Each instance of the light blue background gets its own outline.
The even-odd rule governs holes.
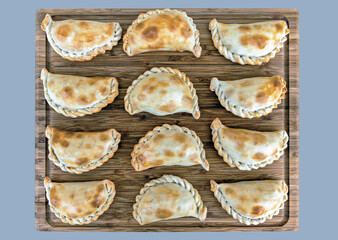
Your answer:
[[[0,111],[1,129],[0,134],[1,148],[0,159],[1,163],[0,228],[0,239],[79,239],[83,240],[96,238],[119,239],[201,239],[291,239],[333,239],[336,233],[337,209],[337,136],[337,90],[338,86],[337,71],[337,6],[332,5],[333,1],[298,1],[294,0],[264,1],[188,0],[190,1],[179,0],[153,1],[141,0],[133,2],[129,0],[86,0],[76,1],[64,0],[20,1],[9,0],[1,2],[0,55],[1,66],[0,79]],[[34,211],[34,111],[35,27],[35,10],[42,8],[128,8],[126,7],[141,8],[173,8],[188,7],[199,8],[203,7],[214,8],[298,8],[300,13],[300,206],[300,230],[296,232],[239,233],[75,233],[39,232],[35,231]]]

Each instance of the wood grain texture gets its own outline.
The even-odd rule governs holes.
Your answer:
[[[51,14],[54,20],[81,19],[103,21],[116,21],[120,23],[124,34],[127,28],[140,13],[148,11],[150,9],[45,9],[36,11],[36,138],[36,160],[35,199],[36,229],[47,231],[259,231],[298,230],[298,134],[298,73],[298,11],[290,9],[181,9],[193,18],[199,31],[202,50],[201,58],[197,59],[189,52],[151,52],[129,57],[122,51],[122,39],[114,49],[87,62],[71,62],[62,58],[54,52],[46,39],[45,33],[41,30],[40,25],[46,13]],[[123,98],[129,85],[141,74],[151,67],[174,67],[187,74],[197,91],[202,117],[197,121],[189,114],[184,113],[161,117],[143,113],[131,116],[124,109]],[[208,27],[209,22],[215,16],[219,22],[236,23],[247,23],[275,19],[285,19],[289,25],[290,33],[284,47],[269,63],[261,66],[238,65],[224,58],[213,45]],[[75,119],[67,118],[51,109],[44,99],[42,82],[39,74],[44,66],[52,73],[75,74],[82,76],[112,76],[118,78],[120,94],[113,103],[102,109],[99,113]],[[194,130],[204,143],[207,158],[210,164],[210,171],[206,172],[201,166],[183,167],[165,167],[155,168],[137,173],[130,164],[130,154],[140,138],[155,127],[165,123],[180,125]],[[139,225],[132,216],[132,206],[135,201],[135,197],[146,182],[165,174],[172,174],[187,179],[199,192],[208,210],[206,222],[201,222],[194,218],[184,218],[159,222],[143,226]],[[227,126],[266,131],[285,129],[290,137],[289,146],[281,159],[264,168],[248,172],[229,167],[215,151],[211,137],[210,124],[217,117]],[[289,187],[289,198],[280,214],[260,225],[249,227],[240,223],[225,212],[210,190],[210,179],[220,182],[231,182],[243,180],[266,179],[284,179]],[[48,159],[47,140],[44,135],[46,125],[66,130],[83,131],[105,130],[112,127],[122,134],[120,146],[113,158],[97,169],[78,175],[63,172]],[[114,202],[108,210],[96,221],[88,225],[74,226],[63,223],[51,212],[48,206],[43,185],[44,176],[48,176],[54,181],[83,181],[109,179],[115,183],[117,192]],[[232,80],[250,77],[280,75],[286,80],[288,89],[285,100],[270,115],[257,119],[242,119],[225,110],[220,104],[215,94],[209,90],[209,84],[212,77],[216,77],[222,80]]]

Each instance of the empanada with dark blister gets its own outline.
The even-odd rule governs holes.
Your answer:
[[[44,67],[41,72],[41,80],[43,81],[45,98],[50,106],[57,112],[62,114],[65,116],[74,118],[99,112],[104,107],[113,102],[116,97],[119,93],[117,80],[113,77],[86,77],[70,75],[55,74],[48,72]]]
[[[50,15],[47,13],[41,25],[42,30],[46,32],[47,37],[50,44],[59,55],[64,58],[73,61],[87,61],[100,54],[104,54],[106,50],[111,50],[113,46],[116,46],[122,35],[122,29],[119,23],[115,22],[110,22],[106,23],[93,21],[75,20],[53,21]]]
[[[109,129],[105,131],[95,132],[74,132],[61,130],[47,126],[45,133],[47,138],[48,138],[49,152],[48,158],[64,171],[67,171],[73,173],[80,174],[96,168],[100,166],[111,158],[117,150],[122,135],[114,129]]]
[[[242,129],[231,128],[223,125],[217,117],[211,125],[212,133],[212,139],[214,143],[214,146],[220,156],[222,156],[224,161],[231,167],[236,167],[241,170],[246,170],[257,169],[261,167],[264,167],[268,164],[272,164],[274,161],[279,159],[284,153],[284,149],[287,148],[288,136],[285,130],[269,132],[264,132]]]
[[[141,226],[142,225],[157,221],[172,219],[190,216],[197,218],[201,221],[205,220],[207,212],[207,208],[204,206],[199,194],[187,180],[171,175],[163,175],[161,178],[155,179],[145,184],[143,188],[140,191],[140,195],[136,196],[136,202],[133,206],[133,216]]]
[[[225,183],[217,184],[215,181],[211,180],[211,191],[213,191],[215,196],[222,206],[233,218],[238,220],[238,221],[247,225],[257,225],[266,221],[266,219],[270,219],[275,215],[279,215],[279,210],[284,208],[284,203],[288,198],[288,188],[286,184],[283,180],[268,180],[248,181],[244,181],[233,183]]]
[[[85,182],[52,182],[47,176],[44,180],[44,184],[46,191],[46,196],[48,200],[51,211],[55,213],[56,217],[60,218],[62,222],[72,224],[72,225],[77,224],[81,225],[90,223],[94,221],[108,209],[114,199],[116,192],[114,183],[108,180]]]
[[[236,115],[243,118],[251,118],[264,116],[270,113],[285,97],[285,93],[287,92],[286,83],[281,76],[276,76],[272,77],[257,77],[231,81],[220,81],[216,78],[212,78],[210,85],[210,89],[215,92],[222,106]]]
[[[267,63],[270,59],[275,57],[275,54],[279,52],[287,38],[286,36],[289,32],[289,30],[286,22],[282,20],[276,20],[246,24],[227,24],[219,23],[215,18],[209,23],[209,28],[212,34],[212,39],[215,46],[222,55],[233,62],[236,62],[241,64],[260,65],[263,63]]]
[[[188,77],[186,77],[185,73],[179,71],[179,70],[168,67],[163,67],[157,68],[155,67],[138,77],[127,90],[124,100],[126,111],[131,115],[143,112],[148,112],[158,116],[162,116],[182,112],[191,113],[196,120],[200,117],[200,112],[198,104],[198,97],[192,83]]]
[[[124,51],[130,56],[144,52],[157,51],[180,51],[178,52],[188,51],[193,52],[196,57],[199,58],[202,50],[200,46],[199,37],[199,32],[196,28],[196,26],[193,22],[192,18],[188,17],[185,12],[177,10],[165,9],[161,10],[157,9],[158,10],[153,10],[140,14],[136,20],[129,26],[123,40],[124,41],[123,46]]]
[[[135,170],[140,171],[146,170],[146,169],[159,166],[170,166],[174,165],[189,166],[200,164],[205,170],[209,171],[209,164],[206,158],[203,144],[194,131],[184,127],[180,127],[176,125],[172,125],[164,124],[163,126],[157,127],[145,135],[145,137],[141,138],[131,154],[132,158],[131,163]]]

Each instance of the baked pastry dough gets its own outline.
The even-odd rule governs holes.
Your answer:
[[[114,129],[110,129],[100,132],[73,132],[61,130],[47,126],[45,133],[46,137],[48,138],[49,152],[48,158],[64,171],[72,173],[80,174],[96,168],[100,166],[111,158],[117,150],[122,135]]]
[[[60,218],[64,223],[84,225],[94,221],[107,210],[113,201],[116,192],[114,183],[108,180],[85,182],[68,182],[60,183],[52,182],[47,176],[44,180],[44,184],[46,191],[46,196],[48,200],[51,211],[55,213],[56,217]]]
[[[216,19],[214,19],[209,23],[209,28],[212,34],[212,39],[215,46],[224,57],[230,60],[241,64],[260,65],[264,62],[267,63],[270,59],[275,57],[275,54],[279,52],[287,38],[286,36],[289,32],[286,21],[280,20],[275,20],[263,22],[259,22],[250,24],[228,24],[218,23]]]
[[[198,105],[198,98],[192,83],[186,75],[178,70],[167,67],[166,68],[162,67],[158,68],[155,67],[139,76],[138,79],[134,80],[132,84],[128,89],[124,99],[126,111],[131,115],[142,112],[148,112],[155,115],[162,116],[180,112],[187,112],[192,114],[195,119],[200,118],[200,113]]]
[[[140,14],[138,18],[129,26],[123,40],[124,41],[123,46],[124,51],[130,56],[145,52],[162,50],[167,51],[180,51],[178,52],[188,51],[193,52],[196,57],[199,58],[202,50],[200,46],[199,37],[199,31],[197,30],[192,18],[188,17],[185,12],[177,10],[165,9],[161,10],[153,10]]]
[[[261,77],[249,78],[233,81],[219,81],[216,77],[212,78],[210,85],[210,89],[215,92],[222,106],[226,108],[227,110],[240,117],[245,118],[261,117],[268,114],[281,103],[281,99],[285,99],[285,93],[287,92],[286,83],[281,76],[276,76],[272,77]]]
[[[49,73],[44,67],[41,72],[41,80],[43,81],[45,98],[50,106],[57,112],[62,114],[65,116],[74,118],[99,112],[102,108],[113,102],[116,96],[119,94],[118,89],[118,83],[115,77],[85,77],[69,75],[65,75]]]
[[[122,35],[122,30],[119,23],[115,22],[111,22],[105,23],[93,21],[75,20],[53,21],[50,15],[47,13],[41,25],[42,30],[46,32],[47,37],[50,44],[57,53],[64,58],[73,61],[87,61],[100,54],[104,54],[106,50],[111,50],[113,46],[116,46]]]
[[[131,154],[132,158],[131,163],[136,171],[141,171],[158,166],[170,166],[174,165],[189,166],[199,164],[206,170],[209,171],[209,164],[206,158],[203,144],[194,131],[184,127],[180,127],[176,125],[171,125],[165,124],[160,127],[156,127],[145,135],[145,137],[141,138]]]
[[[236,129],[227,127],[222,124],[218,118],[216,118],[211,125],[214,146],[218,153],[230,167],[236,167],[241,170],[246,170],[257,169],[260,167],[264,167],[268,164],[272,164],[276,160],[277,160],[284,154],[284,150],[287,146],[288,136],[285,130],[270,132],[262,132],[243,129]]]
[[[133,206],[133,215],[134,217],[140,225],[162,220],[171,219],[189,216],[198,218],[200,221],[204,221],[207,213],[207,209],[204,205],[199,194],[187,180],[171,175],[163,175],[161,178],[155,179],[144,185],[144,187],[140,191],[140,195],[136,196],[136,202]]]
[[[275,215],[279,215],[279,210],[284,208],[284,203],[288,198],[288,188],[286,184],[283,180],[269,180],[249,181],[245,181],[233,183],[227,183],[217,184],[215,181],[211,180],[211,191],[213,191],[215,196],[227,213],[231,215],[240,222],[249,225],[256,225],[264,222],[268,219],[270,219]]]

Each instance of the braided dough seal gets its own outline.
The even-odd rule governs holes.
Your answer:
[[[203,144],[200,139],[193,130],[175,125],[164,124],[163,126],[159,126],[148,132],[144,137],[140,139],[138,144],[134,146],[134,150],[131,154],[132,158],[131,163],[136,171],[141,171],[158,166],[170,166],[174,165],[189,166],[199,164],[206,170],[209,171],[209,164],[206,158]]]
[[[100,132],[70,132],[61,130],[47,126],[45,134],[48,139],[48,143],[49,153],[48,158],[64,171],[79,174],[92,170],[100,166],[111,158],[117,150],[122,135],[114,129],[110,129]]]
[[[286,184],[283,180],[270,180],[248,181],[244,181],[233,183],[226,183],[218,184],[213,180],[210,181],[211,187],[211,191],[213,191],[216,198],[221,204],[222,208],[226,210],[228,214],[238,221],[247,225],[257,225],[266,221],[266,219],[270,219],[275,215],[279,215],[279,210],[284,208],[284,203],[288,198],[288,188]]]
[[[122,29],[119,23],[115,22],[104,23],[92,21],[76,20],[53,21],[50,15],[47,13],[41,25],[42,30],[46,32],[47,37],[50,44],[57,53],[62,57],[71,61],[87,61],[100,54],[104,54],[106,50],[111,50],[113,46],[116,46],[122,35]]]
[[[285,130],[270,132],[262,132],[243,129],[236,129],[227,127],[222,124],[218,118],[216,118],[211,125],[214,146],[220,156],[222,156],[224,161],[231,167],[236,167],[241,170],[246,170],[257,169],[273,163],[274,161],[279,159],[284,153],[284,149],[287,148],[288,136]]]
[[[210,83],[210,90],[215,92],[222,106],[226,108],[227,110],[240,117],[245,118],[251,118],[264,116],[268,114],[281,103],[281,100],[285,98],[285,93],[287,92],[286,83],[281,76],[276,76],[272,77],[261,77],[249,78],[233,81],[220,81],[214,77]]]
[[[44,184],[46,191],[46,195],[51,211],[55,213],[56,217],[60,218],[64,223],[68,223],[72,225],[77,224],[81,225],[90,223],[94,221],[107,210],[113,201],[116,192],[114,183],[108,180],[85,182],[70,182],[60,183],[52,182],[47,176],[44,180]]]
[[[134,217],[140,225],[162,220],[171,219],[189,216],[195,217],[202,221],[206,219],[207,209],[204,205],[199,194],[187,180],[171,175],[163,175],[161,178],[155,179],[144,185],[144,187],[140,191],[140,195],[136,196],[136,202],[133,206],[133,215]]]
[[[178,52],[188,51],[193,52],[196,57],[199,58],[202,50],[200,46],[199,37],[199,32],[193,22],[193,19],[187,16],[185,12],[177,10],[165,9],[161,10],[157,9],[158,10],[153,10],[140,14],[137,19],[133,21],[132,25],[129,26],[126,33],[123,38],[123,50],[130,56],[141,53],[153,51],[180,51]]]
[[[182,112],[191,113],[196,120],[200,117],[200,112],[198,104],[198,99],[195,88],[194,88],[192,83],[185,73],[179,71],[179,70],[168,67],[161,67],[159,68],[155,67],[138,77],[127,90],[124,100],[126,111],[132,115],[142,112],[148,112],[158,116],[162,116]]]
[[[57,112],[62,114],[65,116],[74,118],[99,112],[104,107],[113,102],[116,97],[119,93],[117,80],[113,77],[85,77],[69,75],[65,75],[49,73],[44,67],[41,72],[41,80],[43,81],[45,98],[50,106]]]
[[[262,63],[266,63],[278,53],[283,46],[283,44],[287,39],[286,35],[290,32],[285,21],[281,20],[276,20],[246,24],[226,24],[220,23],[214,18],[209,25],[209,29],[212,34],[212,39],[215,46],[224,57],[232,61],[240,64],[261,65]]]

